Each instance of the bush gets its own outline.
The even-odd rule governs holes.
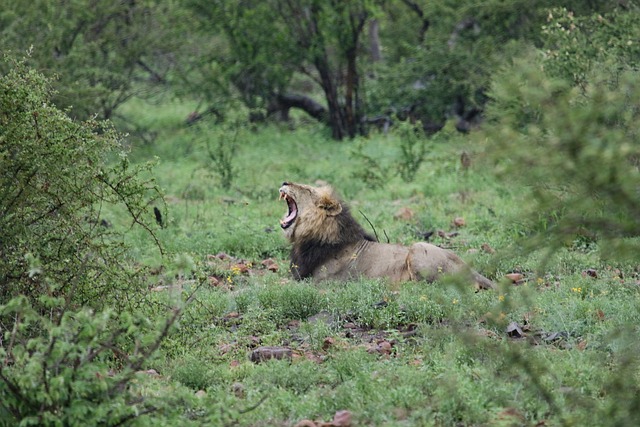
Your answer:
[[[51,293],[80,305],[87,304],[96,307],[112,303],[121,308],[126,304],[140,302],[129,297],[141,284],[140,275],[128,267],[123,237],[103,214],[106,209],[122,209],[129,214],[130,227],[136,225],[146,229],[157,244],[152,226],[154,205],[162,203],[162,196],[153,182],[144,180],[141,176],[149,166],[131,167],[120,145],[120,137],[108,122],[75,122],[49,102],[53,93],[49,80],[23,63],[4,58],[13,68],[0,78],[0,232],[3,241],[0,251],[0,304],[17,295],[25,295],[36,308],[39,296]]]
[[[21,62],[5,60],[13,65],[11,71],[0,78],[0,317],[0,423],[6,425],[120,425],[166,406],[170,402],[157,396],[148,399],[141,390],[145,380],[136,379],[138,371],[148,362],[179,316],[180,310],[174,310],[158,329],[142,310],[135,310],[144,300],[140,291],[146,289],[142,268],[134,269],[128,259],[124,235],[101,214],[105,209],[123,209],[132,224],[144,228],[162,251],[149,220],[153,218],[152,208],[162,198],[154,183],[141,178],[145,168],[132,168],[120,148],[120,138],[109,124],[92,121],[76,123],[50,103],[51,91],[48,80]]]
[[[52,317],[38,313],[25,296],[19,296],[0,306],[0,317],[14,320],[10,330],[4,329],[0,342],[0,425],[119,425],[157,410],[168,401],[140,396],[139,386],[144,381],[138,372],[149,359],[178,317],[178,310],[168,319],[158,332],[148,332],[153,325],[144,317],[125,314],[117,315],[112,309],[94,313],[91,309],[68,310],[61,298],[41,298],[40,307],[58,308],[59,314]],[[135,341],[135,348],[128,353],[123,350],[129,341]],[[34,336],[34,330],[44,332]]]
[[[620,257],[637,255],[637,241],[629,238],[640,236],[638,225],[640,174],[638,167],[640,156],[640,143],[637,123],[639,119],[640,79],[625,63],[617,63],[618,77],[615,82],[611,81],[610,69],[589,71],[586,84],[575,86],[572,81],[550,76],[542,70],[534,56],[517,61],[515,66],[496,78],[492,91],[493,102],[489,110],[491,125],[487,127],[485,135],[497,170],[514,183],[519,182],[531,201],[529,218],[538,237],[551,240],[552,249],[562,245],[573,246],[577,240],[597,242],[603,255]],[[533,246],[541,247],[541,242],[529,235],[526,240]]]
[[[257,294],[257,299],[262,309],[268,310],[274,310],[277,324],[284,324],[290,320],[306,320],[307,318],[316,314],[323,309],[325,303],[324,299],[316,288],[304,282],[283,286],[274,285],[266,287]]]

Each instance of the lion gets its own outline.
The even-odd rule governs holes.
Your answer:
[[[394,284],[410,281],[434,282],[446,274],[465,274],[477,289],[491,289],[495,287],[492,281],[473,270],[453,252],[425,242],[420,242],[407,246],[396,244],[381,243],[363,229],[351,214],[348,206],[338,198],[331,186],[312,187],[308,185],[284,182],[279,190],[280,198],[286,200],[288,211],[280,223],[286,237],[292,245],[291,254],[291,269],[296,279],[310,278],[317,281],[330,280],[346,280],[362,278],[386,278]]]

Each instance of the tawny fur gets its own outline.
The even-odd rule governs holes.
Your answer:
[[[417,280],[432,282],[438,280],[443,274],[464,274],[480,289],[494,288],[494,284],[487,278],[472,270],[454,252],[421,241],[410,246],[379,243],[360,226],[350,213],[349,209],[335,194],[330,186],[316,187],[285,182],[280,189],[280,195],[289,203],[290,211],[281,222],[285,235],[292,244],[291,257],[291,266],[295,277],[301,279],[309,277],[315,280],[348,280],[362,277],[373,278],[386,278],[395,283]]]

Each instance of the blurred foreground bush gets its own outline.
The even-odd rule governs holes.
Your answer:
[[[105,304],[115,304],[120,309],[136,302],[131,297],[140,282],[127,263],[123,237],[102,213],[107,206],[116,206],[128,212],[131,224],[146,228],[154,239],[152,225],[154,204],[162,206],[162,196],[153,182],[143,180],[142,173],[149,165],[131,167],[120,145],[120,137],[107,122],[76,122],[50,103],[52,91],[48,80],[22,63],[13,61],[13,70],[0,78],[0,244],[0,304],[17,295],[25,295],[34,305],[43,296],[62,296],[73,304],[99,307]]]
[[[140,393],[139,371],[148,361],[177,319],[180,311],[174,310],[157,326],[140,310],[145,288],[140,268],[132,269],[122,232],[100,215],[107,206],[127,211],[131,224],[145,228],[159,246],[148,220],[154,218],[150,208],[161,201],[161,194],[152,182],[141,178],[144,168],[131,167],[119,149],[119,137],[107,123],[74,121],[50,103],[51,91],[48,80],[22,63],[6,59],[12,71],[0,77],[0,425],[120,425],[160,408]]]
[[[596,15],[578,20],[565,10],[556,10],[550,16],[547,28],[547,50],[531,52],[516,61],[496,78],[492,86],[488,125],[485,130],[489,150],[499,173],[507,180],[520,183],[530,196],[530,219],[538,237],[554,248],[580,241],[598,242],[602,254],[620,261],[622,257],[637,263],[640,209],[640,134],[637,124],[640,118],[640,81],[637,56],[638,18],[631,14]],[[542,242],[531,235],[526,238],[532,247],[540,247]],[[633,20],[636,25],[610,25],[624,18],[626,24]],[[580,71],[580,75],[569,73],[570,69]]]

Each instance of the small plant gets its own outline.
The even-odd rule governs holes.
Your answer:
[[[289,320],[304,320],[313,315],[318,313],[323,307],[324,301],[317,289],[306,283],[300,283],[284,287],[270,286],[258,293],[257,298],[262,308],[268,310],[274,310],[277,316],[276,323],[284,323]]]
[[[411,182],[414,180],[419,168],[426,158],[427,148],[427,141],[419,121],[415,124],[407,122],[399,122],[394,129],[394,133],[398,135],[399,139],[400,156],[396,165],[398,175],[406,182]]]
[[[355,142],[355,147],[351,150],[350,155],[357,164],[358,167],[351,173],[353,177],[363,182],[369,187],[374,189],[383,187],[389,176],[389,168],[381,164],[381,162],[365,152],[366,139],[360,138]]]
[[[224,127],[220,129],[217,128],[211,139],[207,138],[205,143],[207,152],[211,167],[218,176],[223,189],[229,190],[237,174],[237,171],[234,162],[235,156],[239,145],[238,141],[239,127],[231,129]]]

